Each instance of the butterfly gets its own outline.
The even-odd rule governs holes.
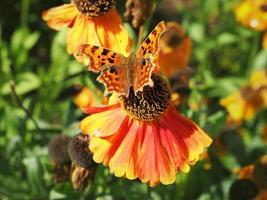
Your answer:
[[[132,87],[136,95],[137,91],[143,91],[143,87],[149,85],[147,86],[153,87],[153,82],[151,78],[152,73],[155,67],[154,60],[155,56],[159,50],[159,38],[163,31],[167,28],[162,20],[153,30],[144,41],[135,53],[132,53],[127,57],[118,52],[115,52],[109,49],[103,47],[92,45],[87,44],[83,44],[79,46],[77,52],[77,56],[81,56],[89,61],[88,70],[97,73],[101,72],[97,79],[97,80],[105,85],[105,95],[114,92],[118,93],[120,95],[124,95],[128,97],[130,88]]]

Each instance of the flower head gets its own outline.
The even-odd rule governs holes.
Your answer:
[[[124,176],[131,180],[138,178],[143,182],[147,183],[151,186],[155,186],[160,182],[164,184],[170,184],[175,182],[175,176],[179,171],[188,172],[191,164],[193,164],[199,159],[199,155],[213,142],[207,134],[193,122],[177,112],[170,100],[171,94],[168,86],[164,80],[157,75],[152,75],[152,79],[154,83],[154,87],[146,86],[140,91],[135,94],[132,88],[128,97],[124,96],[120,97],[119,102],[105,107],[91,108],[93,107],[86,108],[84,111],[91,114],[81,122],[81,129],[84,134],[89,134],[91,139],[89,145],[90,150],[93,152],[93,158],[95,162],[109,166],[110,170],[118,177]]]
[[[106,104],[108,98],[107,97],[103,97],[103,95],[100,90],[95,89],[92,91],[87,87],[83,87],[76,95],[74,99],[74,103],[81,109],[85,107],[94,106],[98,106],[102,104]]]
[[[160,69],[165,75],[170,76],[172,75],[179,70],[184,68],[188,65],[189,59],[191,53],[192,45],[190,38],[186,36],[183,30],[179,24],[175,22],[169,22],[165,25],[167,25],[167,31],[164,32],[161,37],[160,40],[159,44],[160,48],[159,53],[157,59],[158,64]]]
[[[236,7],[235,11],[236,19],[245,26],[257,31],[267,31],[267,1],[265,0],[245,0]],[[267,49],[267,37],[265,32],[263,39],[263,47]]]
[[[267,103],[267,76],[266,71],[262,70],[263,71],[257,71],[253,73],[252,72],[250,83],[239,91],[234,92],[234,93],[227,97],[221,100],[220,103],[223,106],[225,106],[230,116],[233,121],[239,122],[243,120],[248,120],[252,118],[258,110],[264,107],[266,107]]]
[[[241,22],[244,26],[254,29],[254,30],[263,31],[267,29],[267,4],[266,0],[245,0],[236,7],[235,12],[236,17],[237,21]]]
[[[73,54],[77,48],[81,44],[86,43],[94,45],[103,46],[122,53],[127,55],[130,51],[131,43],[128,33],[124,28],[121,20],[114,6],[114,0],[99,0],[95,1],[91,0],[72,0],[72,2],[68,4],[63,5],[49,9],[43,12],[42,17],[47,23],[49,27],[56,30],[60,30],[66,27],[70,28],[69,29],[67,35],[67,50],[69,54]]]

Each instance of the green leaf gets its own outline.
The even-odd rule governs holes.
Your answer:
[[[16,92],[18,95],[22,95],[27,93],[40,87],[41,83],[39,78],[34,74],[29,72],[27,72],[17,75],[15,82],[15,86]],[[3,83],[3,85],[0,91],[2,95],[5,95],[10,94],[10,81]]]
[[[24,48],[28,50],[30,49],[35,45],[38,40],[40,36],[40,33],[36,31],[26,37],[24,41],[23,46],[26,47]]]
[[[261,50],[255,57],[253,62],[253,66],[250,66],[254,69],[252,70],[266,69],[267,65],[267,50]]]
[[[225,33],[221,33],[219,36],[218,34],[217,41],[219,45],[228,45],[236,42],[238,38],[237,36],[233,34],[228,32],[223,32]]]
[[[197,42],[201,42],[203,41],[205,36],[204,37],[204,32],[205,30],[203,25],[199,23],[194,23],[190,26],[189,30],[189,34],[192,39]]]

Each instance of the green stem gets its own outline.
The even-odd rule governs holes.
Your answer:
[[[34,124],[36,128],[36,129],[40,131],[41,130],[37,122],[33,117],[31,112],[23,105],[22,101],[16,92],[16,90],[14,82],[12,81],[10,84],[11,93],[19,107],[23,110],[29,119],[31,119],[31,120]]]
[[[21,26],[23,27],[27,27],[28,17],[29,13],[30,1],[28,0],[24,0],[22,1],[21,10]]]

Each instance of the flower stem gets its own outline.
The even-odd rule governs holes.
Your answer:
[[[137,48],[142,44],[144,31],[144,25],[143,25],[139,27],[139,30],[137,44]]]
[[[34,125],[36,128],[36,129],[40,131],[41,130],[37,122],[33,117],[31,112],[23,105],[22,101],[18,95],[16,91],[15,85],[13,81],[11,82],[10,83],[11,94],[14,98],[14,99],[19,107],[23,110],[29,119],[31,119],[34,124]]]

